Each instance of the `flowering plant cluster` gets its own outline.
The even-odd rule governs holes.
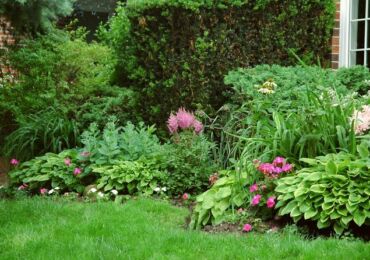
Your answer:
[[[185,130],[189,129],[193,129],[197,134],[201,133],[203,130],[203,124],[195,118],[194,114],[185,110],[184,108],[179,108],[179,109],[176,114],[171,114],[167,122],[167,126],[171,134],[177,133],[179,129]]]
[[[257,85],[256,87],[258,88],[258,92],[265,94],[271,94],[275,93],[275,89],[277,88],[277,84],[271,79],[270,79],[261,85]]]
[[[351,121],[354,121],[355,133],[358,135],[362,135],[366,133],[370,128],[370,105],[364,105],[361,110],[355,110],[351,119]]]
[[[286,162],[286,159],[282,157],[276,157],[273,161],[272,163],[262,163],[258,161],[255,161],[255,163],[257,170],[265,175],[266,177],[271,178],[276,178],[280,176],[281,174],[291,172],[293,169],[293,165]]]

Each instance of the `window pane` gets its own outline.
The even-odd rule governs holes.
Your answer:
[[[357,22],[352,22],[351,35],[351,50],[364,48],[365,34],[365,21],[361,21]]]
[[[366,67],[370,68],[370,57],[369,54],[370,56],[370,51],[367,51],[367,58]]]
[[[358,52],[353,51],[352,53],[351,51],[350,60],[351,58],[350,64],[353,65],[364,65],[364,51],[356,51]]]
[[[360,19],[365,18],[366,6],[366,0],[353,0],[352,9],[352,19]]]

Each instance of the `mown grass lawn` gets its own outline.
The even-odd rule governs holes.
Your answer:
[[[167,203],[148,199],[132,200],[122,205],[111,203],[84,203],[61,201],[54,201],[38,198],[13,201],[0,201],[0,259],[370,259],[370,244],[359,241],[351,241],[332,239],[325,239],[307,240],[288,232],[276,234],[256,234],[252,233],[243,235],[231,234],[221,234],[217,235],[194,231],[190,231],[183,228],[184,220],[189,212],[185,209],[173,207]]]

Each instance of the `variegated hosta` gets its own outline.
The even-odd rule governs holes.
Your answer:
[[[281,215],[289,214],[296,222],[302,218],[309,219],[317,221],[317,228],[333,227],[336,233],[340,234],[347,229],[352,221],[359,226],[370,224],[370,168],[369,145],[363,143],[357,147],[358,155],[354,155],[343,152],[336,154],[329,154],[323,157],[318,157],[315,159],[301,159],[310,166],[302,169],[294,177],[285,177],[278,180],[278,185],[275,190],[279,194],[276,208],[280,208],[278,213]]]

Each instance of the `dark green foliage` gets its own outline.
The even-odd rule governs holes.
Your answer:
[[[340,68],[337,73],[337,78],[341,83],[341,84],[345,85],[348,89],[359,92],[359,94],[363,95],[368,93],[369,90],[370,92],[370,72],[368,68],[361,66],[353,66],[355,67],[345,68]]]
[[[110,21],[111,29],[100,34],[115,48],[119,60],[116,69],[117,82],[126,87],[130,87],[140,93],[140,106],[136,108],[136,113],[142,114],[146,121],[163,125],[170,111],[175,111],[180,105],[190,109],[197,107],[211,111],[221,106],[229,89],[222,82],[223,76],[230,70],[238,67],[253,66],[260,63],[286,65],[295,63],[296,59],[288,54],[290,48],[299,56],[308,58],[312,62],[319,56],[323,61],[328,54],[334,10],[334,1],[301,0],[288,1],[154,1],[128,1],[127,6],[118,8],[118,14]]]
[[[10,19],[12,24],[19,32],[26,33],[44,32],[51,28],[53,22],[57,21],[59,17],[68,15],[72,12],[73,8],[73,4],[76,0],[0,0],[0,14],[5,15]]]
[[[349,228],[349,224],[352,222],[359,226],[366,224],[370,224],[369,214],[370,206],[370,174],[369,145],[364,143],[358,146],[358,154],[354,155],[342,152],[337,154],[329,154],[324,157],[318,157],[314,159],[303,159],[309,166],[299,171],[295,176],[283,178],[279,180],[276,190],[279,194],[277,206],[281,215],[289,214],[296,222],[304,217],[304,219],[316,220],[318,228],[333,227],[336,233],[340,234],[345,230]]]

